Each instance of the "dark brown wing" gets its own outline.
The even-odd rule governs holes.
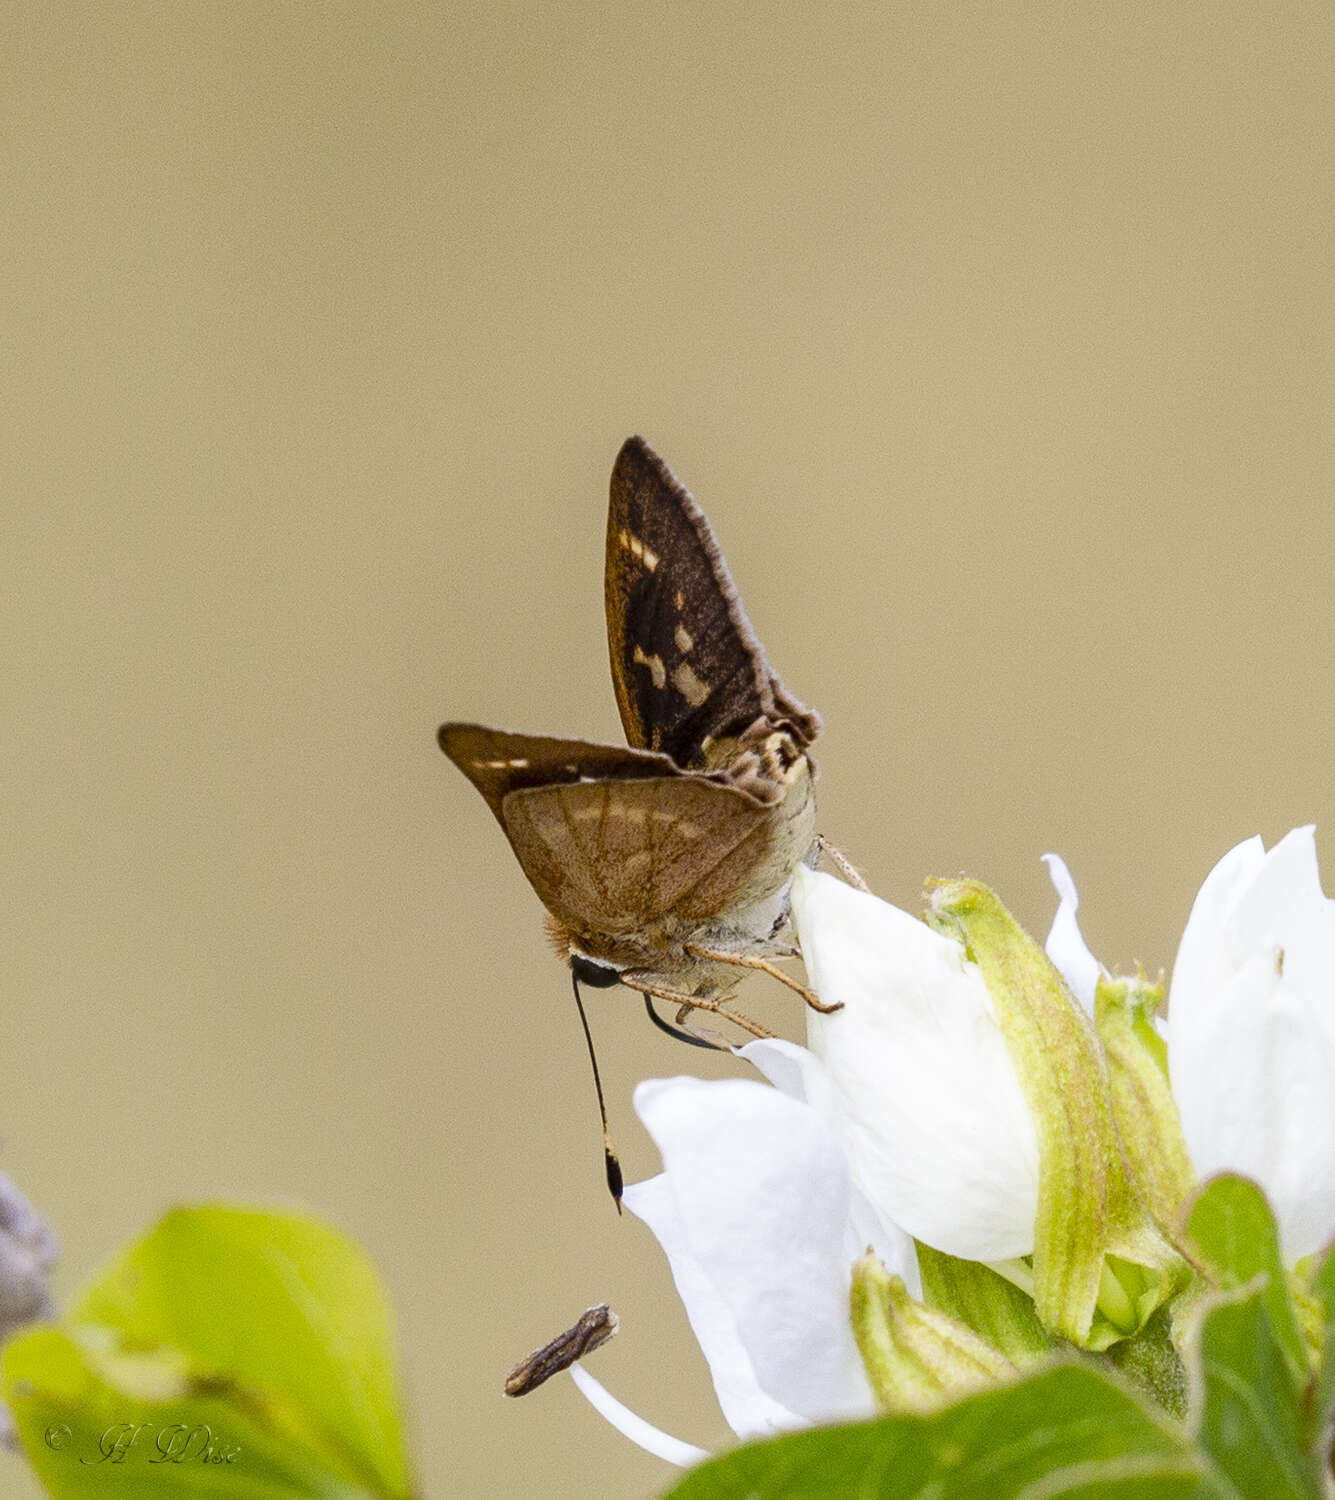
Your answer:
[[[703,920],[725,912],[752,884],[783,821],[782,809],[768,807],[732,787],[698,775],[680,774],[651,780],[582,782],[516,791],[504,797],[502,822],[518,860],[543,903],[568,929],[614,935],[640,932],[647,924],[671,912],[684,921]]]
[[[696,502],[643,440],[633,436],[623,445],[612,471],[606,550],[605,597],[612,676],[624,730],[631,745],[668,754],[681,767],[703,766],[702,744],[740,735],[761,719],[789,729],[800,746],[808,745],[818,736],[822,721],[784,689],[751,627],[709,524]]]
[[[578,741],[512,733],[469,723],[445,723],[438,731],[439,746],[480,792],[503,827],[502,801],[512,791],[592,780],[640,780],[679,774],[668,757],[645,751]]]

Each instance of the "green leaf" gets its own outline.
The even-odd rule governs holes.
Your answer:
[[[1312,1280],[1312,1289],[1319,1300],[1323,1312],[1324,1332],[1320,1373],[1312,1398],[1312,1429],[1316,1438],[1326,1443],[1329,1453],[1330,1425],[1335,1419],[1335,1247],[1331,1247],[1325,1255]]]
[[[87,1494],[225,1496],[232,1500],[305,1496],[402,1500],[410,1494],[399,1429],[397,1391],[389,1311],[373,1267],[361,1249],[319,1221],[297,1214],[219,1206],[176,1209],[143,1239],[124,1252],[79,1295],[59,1328],[41,1330],[8,1346],[0,1378],[28,1454],[54,1496],[76,1500]],[[232,1461],[151,1463],[158,1433],[182,1423],[209,1426],[220,1442],[240,1447]],[[68,1452],[98,1458],[106,1430],[140,1422],[152,1425],[117,1460],[75,1464]],[[52,1427],[71,1429],[61,1448],[46,1441]],[[88,1474],[103,1476],[88,1490]]]
[[[1202,1461],[1176,1426],[1153,1415],[1122,1387],[1087,1366],[1063,1365],[966,1399],[930,1417],[890,1417],[873,1423],[797,1433],[740,1449],[693,1472],[670,1493],[670,1500],[879,1500],[918,1497],[942,1500],[1007,1500],[1040,1496],[1049,1500],[1221,1500]]]
[[[1198,1331],[1200,1396],[1197,1442],[1232,1488],[1225,1492],[1236,1497],[1264,1497],[1268,1500],[1319,1500],[1324,1493],[1319,1462],[1305,1450],[1303,1414],[1286,1354],[1275,1335],[1270,1310],[1270,1290],[1259,1277],[1246,1287],[1220,1294],[1205,1311]]]
[[[1264,1299],[1271,1327],[1297,1386],[1307,1381],[1308,1370],[1306,1349],[1290,1296],[1276,1225],[1262,1189],[1249,1178],[1227,1173],[1209,1180],[1189,1210],[1186,1229],[1222,1289],[1233,1289],[1248,1284],[1259,1275],[1265,1278]]]
[[[13,1410],[26,1454],[49,1493],[58,1500],[185,1500],[311,1500],[366,1500],[370,1492],[360,1485],[350,1486],[321,1468],[302,1447],[232,1399],[193,1392],[178,1355],[99,1349],[101,1330],[86,1334],[84,1342],[65,1329],[37,1329],[7,1346],[3,1359],[4,1397]]]

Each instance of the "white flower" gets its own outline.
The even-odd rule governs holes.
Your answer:
[[[851,1328],[849,1302],[852,1263],[870,1246],[916,1290],[919,1282],[911,1241],[879,1218],[854,1186],[843,1149],[821,1114],[800,1097],[807,1082],[818,1084],[817,1064],[800,1048],[781,1042],[759,1042],[743,1052],[775,1073],[790,1091],[743,1079],[709,1082],[687,1077],[645,1082],[636,1090],[635,1106],[663,1156],[664,1173],[626,1188],[623,1202],[654,1231],[667,1256],[690,1323],[705,1355],[725,1419],[743,1440],[816,1423],[870,1417],[875,1407]],[[673,1462],[688,1462],[701,1453],[645,1426],[577,1367],[576,1382],[604,1415],[635,1441]]]
[[[744,1439],[815,1423],[869,1416],[874,1403],[850,1324],[851,1265],[870,1247],[915,1296],[921,1292],[913,1238],[951,1255],[1003,1268],[1034,1252],[1039,1202],[1039,1132],[984,973],[958,940],[864,892],[803,867],[794,876],[791,907],[808,973],[817,993],[840,1010],[808,1014],[809,1049],[779,1040],[756,1041],[738,1050],[771,1081],[674,1079],[641,1084],[635,1105],[663,1155],[664,1173],[627,1189],[624,1202],[660,1239],[729,1424]],[[998,929],[989,940],[1015,968],[1008,982],[1032,989],[1007,999],[1022,1023],[1044,1017],[1037,1034],[1046,1050],[1064,1045],[1078,1063],[1093,1045],[1091,1025],[1057,983],[1024,966],[1023,943]],[[1089,1011],[1100,970],[1078,932],[1075,883],[1054,855],[1048,861],[1062,899],[1049,944],[1050,956]],[[1105,1248],[1137,1264],[1135,1227],[1108,1218],[1098,1179],[1087,1206],[1107,1244],[1096,1236],[1092,1290],[1067,1322],[1091,1337]],[[577,1367],[574,1377],[593,1403],[628,1435],[672,1462],[689,1463],[701,1452],[644,1425]],[[1068,1037],[1050,1024],[1059,1014],[1071,1017]],[[1072,1105],[1055,1106],[1060,1127]],[[1052,1315],[1068,1313],[1058,1298]]]
[[[818,995],[845,1008],[831,1015],[809,1015],[810,1047],[824,1062],[829,1091],[817,1103],[829,1116],[848,1153],[854,1180],[881,1213],[919,1240],[960,1258],[997,1263],[1032,1252],[1038,1195],[1038,1137],[982,973],[957,942],[887,903],[830,877],[801,868],[793,881],[793,909],[805,964]]]
[[[1166,1027],[1169,1080],[1194,1170],[1201,1179],[1227,1170],[1251,1177],[1262,1186],[1276,1215],[1282,1247],[1290,1264],[1323,1247],[1335,1234],[1335,905],[1321,890],[1311,826],[1293,830],[1267,853],[1260,838],[1245,840],[1222,858],[1206,878],[1194,903],[1174,964]],[[1073,988],[1099,967],[1084,945],[1074,921],[1075,887],[1061,863],[1051,870],[1062,901],[1047,949]]]
[[[1335,905],[1321,890],[1312,827],[1294,830],[1267,853],[1259,837],[1241,843],[1216,864],[1197,895],[1175,962],[1169,998],[1168,1049],[1170,1079],[1193,1164],[1202,1178],[1227,1169],[1249,1175],[1263,1187],[1275,1213],[1286,1258],[1292,1262],[1321,1248],[1335,1233]]]
[[[793,881],[793,911],[809,975],[820,994],[844,1007],[831,1015],[809,1015],[810,1050],[779,1040],[754,1042],[738,1050],[775,1086],[744,1080],[707,1083],[687,1077],[641,1084],[635,1106],[663,1155],[664,1173],[626,1189],[624,1203],[659,1237],[728,1422],[741,1438],[873,1413],[873,1399],[849,1322],[852,1263],[871,1248],[916,1297],[920,1281],[911,1235],[956,1256],[1002,1262],[1032,1251],[1038,1188],[1038,1138],[981,973],[956,942],[870,895],[801,867]],[[699,1453],[642,1423],[577,1366],[574,1377],[592,1402],[628,1435],[674,1463]]]

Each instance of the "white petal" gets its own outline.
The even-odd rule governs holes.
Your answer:
[[[1173,967],[1168,1014],[1173,1027],[1199,1004],[1208,1003],[1211,968],[1223,959],[1226,925],[1239,896],[1264,862],[1265,852],[1261,838],[1254,837],[1237,845],[1216,864],[1204,881],[1192,907]]]
[[[890,905],[833,878],[800,867],[793,881],[793,904],[803,956],[815,988],[824,1000],[845,1005],[837,1014],[807,1016],[812,1049],[824,1059],[836,1098],[836,1118],[857,1182],[884,1218],[940,1250],[968,1259],[1005,1260],[1031,1252],[1037,1203],[1038,1146],[1035,1128],[978,968],[966,960],[961,946]]]
[[[1321,888],[1312,825],[1294,829],[1273,847],[1237,899],[1228,923],[1235,952],[1249,953],[1283,935],[1295,921],[1304,921],[1319,912],[1325,901]]]
[[[1270,1092],[1266,1005],[1275,990],[1275,965],[1259,954],[1187,1026],[1174,1017],[1170,1047],[1171,1081],[1192,1162],[1202,1178],[1228,1169],[1259,1177],[1259,1165],[1268,1154],[1257,1127],[1267,1127],[1259,1107]]]
[[[1042,856],[1060,901],[1045,946],[1046,953],[1087,1012],[1093,1015],[1096,987],[1102,968],[1085,943],[1076,915],[1079,903],[1076,886],[1067,866],[1060,856],[1050,853]]]
[[[1335,1102],[1332,1098],[1332,1082],[1335,1078],[1335,1044],[1324,1026],[1316,1025],[1305,1000],[1294,986],[1286,988],[1272,1017],[1270,1045],[1274,1059],[1273,1074],[1281,1083],[1269,1100],[1272,1109],[1282,1090],[1283,1102],[1272,1125],[1272,1160],[1259,1175],[1274,1207],[1286,1256],[1290,1263],[1319,1250],[1335,1236]],[[1324,997],[1328,1011],[1331,997]]]
[[[838,1103],[824,1063],[809,1050],[781,1038],[756,1040],[739,1048],[738,1053],[752,1063],[781,1091],[814,1107],[838,1132]],[[845,1254],[849,1264],[871,1249],[891,1272],[900,1276],[911,1296],[921,1298],[921,1277],[913,1237],[885,1217],[870,1200],[854,1173],[848,1226],[845,1236]]]
[[[800,1422],[816,1422],[869,1416],[874,1406],[851,1330],[848,1307],[850,1265],[843,1250],[852,1197],[846,1161],[830,1129],[812,1109],[767,1086],[747,1080],[712,1082],[682,1078],[642,1083],[636,1091],[635,1107],[663,1155],[665,1188],[627,1191],[626,1206],[646,1217],[668,1255],[678,1287],[712,1370],[720,1346],[740,1347],[751,1365],[759,1391]],[[719,1370],[731,1383],[739,1368],[733,1360]],[[717,1337],[721,1306],[729,1317],[722,1337]],[[665,1196],[676,1212],[664,1210]]]
[[[576,1385],[593,1407],[620,1432],[645,1450],[669,1463],[682,1468],[691,1467],[709,1456],[707,1451],[666,1434],[632,1412],[577,1362],[570,1367],[570,1374]]]
[[[1193,1164],[1202,1176],[1230,1169],[1252,1176],[1265,1190],[1276,1213],[1286,1257],[1290,1262],[1320,1248],[1335,1232],[1335,905],[1321,893],[1312,829],[1295,829],[1266,855],[1256,839],[1232,851],[1209,876],[1194,906],[1174,970],[1168,1069]]]
[[[1335,1078],[1335,1047],[1320,1026],[1313,1025],[1303,997],[1280,975],[1270,954],[1257,954],[1189,1027],[1174,1027],[1170,1055],[1173,1084],[1193,1165],[1203,1178],[1224,1170],[1245,1173],[1263,1186],[1276,1214],[1286,1258],[1291,1262],[1320,1248],[1335,1231],[1335,1109],[1332,1105],[1332,1082]]]
[[[763,1391],[728,1304],[692,1251],[665,1173],[657,1177],[626,1187],[622,1203],[651,1229],[667,1256],[677,1289],[694,1334],[709,1366],[719,1405],[729,1426],[742,1438],[763,1436],[803,1426],[802,1420]]]
[[[736,1052],[754,1066],[777,1088],[789,1097],[811,1105],[828,1118],[831,1109],[832,1085],[823,1061],[808,1049],[781,1037],[753,1041],[738,1048]]]

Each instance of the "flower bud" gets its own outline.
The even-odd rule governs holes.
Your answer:
[[[875,1255],[869,1254],[854,1264],[851,1294],[852,1326],[878,1407],[884,1412],[927,1413],[990,1382],[1015,1373],[1017,1367],[967,1326],[911,1297],[901,1277],[892,1275]]]
[[[1138,1193],[1161,1232],[1172,1238],[1179,1232],[1181,1210],[1195,1186],[1195,1177],[1186,1147],[1180,1117],[1168,1083],[1165,1043],[1153,1021],[1163,1002],[1163,986],[1140,977],[1098,980],[1095,1005],[1096,1027],[1107,1058],[1114,1115]]]
[[[1039,1181],[1032,1264],[1036,1310],[1047,1328],[1083,1347],[1101,1349],[1136,1332],[1175,1290],[1183,1264],[1157,1232],[1130,1179],[1116,1125],[1108,1076],[1093,1024],[1041,947],[1025,932],[991,891],[975,881],[955,880],[935,886],[929,919],[939,931],[956,936],[983,974],[998,1021],[1039,1136]]]

